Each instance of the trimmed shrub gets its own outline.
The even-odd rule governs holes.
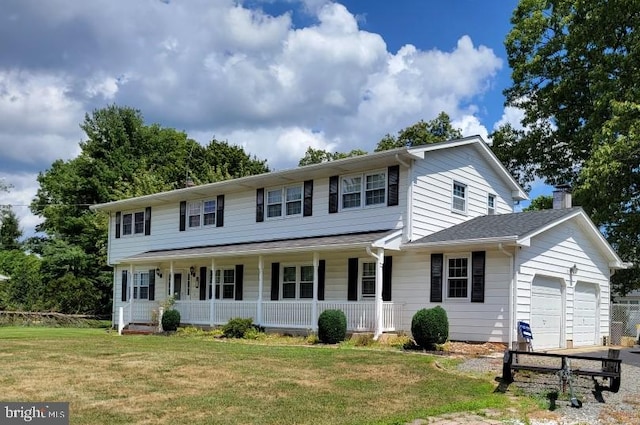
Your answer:
[[[162,316],[162,327],[164,331],[176,331],[180,323],[181,316],[179,310],[171,309],[164,312]]]
[[[445,310],[439,306],[429,309],[422,309],[415,313],[412,319],[411,330],[414,339],[417,345],[426,349],[433,349],[436,344],[441,344],[447,341],[449,329],[448,318]]]
[[[319,317],[318,322],[318,336],[321,342],[328,344],[334,344],[345,340],[347,324],[345,314],[340,310],[330,309],[322,312]]]
[[[229,338],[243,338],[245,334],[249,329],[253,328],[253,322],[252,318],[242,319],[244,318],[231,318],[228,323],[224,325],[222,329],[224,337]]]

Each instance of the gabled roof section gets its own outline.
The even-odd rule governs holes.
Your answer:
[[[142,253],[123,259],[119,263],[144,263],[185,259],[221,257],[230,256],[268,254],[291,252],[330,251],[338,249],[353,249],[384,245],[386,239],[397,234],[398,230],[379,230],[377,231],[287,239],[271,240],[193,247],[177,249],[155,250]]]
[[[264,187],[286,185],[310,179],[325,178],[330,176],[356,172],[385,167],[422,158],[420,154],[413,153],[406,147],[386,151],[376,152],[370,154],[341,159],[333,161],[255,175],[206,184],[127,199],[89,206],[91,210],[105,212],[147,207],[166,203],[192,199],[198,199],[217,194],[224,194]]]
[[[425,154],[431,151],[454,148],[460,146],[473,145],[480,153],[493,167],[506,183],[511,185],[512,195],[515,200],[527,200],[528,196],[522,188],[500,161],[492,151],[481,136],[475,135],[458,139],[410,148],[409,151],[424,158]]]
[[[427,247],[440,247],[497,243],[504,243],[525,246],[529,246],[532,238],[557,226],[566,221],[574,219],[580,222],[608,259],[611,268],[626,268],[626,266],[586,214],[582,208],[577,207],[566,209],[555,209],[495,215],[481,216],[443,230],[404,245],[403,249]]]

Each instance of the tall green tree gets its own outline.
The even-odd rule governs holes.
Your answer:
[[[110,313],[112,274],[106,263],[107,216],[90,212],[89,205],[184,187],[188,178],[198,184],[269,171],[266,162],[246,154],[242,148],[215,140],[204,146],[189,138],[186,133],[154,124],[146,125],[140,111],[127,107],[112,105],[86,115],[81,126],[87,139],[80,143],[81,151],[78,157],[67,161],[58,160],[46,171],[39,174],[38,179],[40,186],[31,207],[32,212],[45,218],[38,230],[45,232],[48,238],[34,241],[34,245],[42,255],[44,277],[51,292],[53,308],[63,312]],[[82,303],[77,294],[82,294]]]
[[[19,221],[12,208],[9,207],[0,212],[0,250],[20,250],[21,248],[20,238],[22,237],[22,232],[19,226]]]
[[[635,158],[633,121],[637,115],[635,103],[640,97],[640,86],[637,82],[637,71],[640,67],[640,9],[637,0],[521,0],[512,15],[512,28],[505,42],[513,83],[505,92],[508,106],[520,107],[524,112],[523,124],[527,129],[508,143],[495,147],[498,157],[511,159],[507,163],[511,170],[527,170],[551,184],[570,183],[574,185],[575,201],[587,210],[623,258],[638,264],[639,254],[637,241],[631,241],[640,232],[635,178],[638,166],[630,164]],[[636,268],[631,271],[615,274],[614,279],[617,287],[624,288],[640,285],[640,271]],[[616,182],[611,181],[612,168],[618,171]]]
[[[429,121],[420,121],[399,131],[397,136],[387,134],[379,141],[375,150],[377,152],[396,148],[418,146],[459,138],[463,137],[460,129],[453,127],[449,115],[442,111],[437,117]]]
[[[313,149],[312,147],[308,147],[304,157],[300,159],[298,166],[302,166],[322,163],[355,156],[366,155],[367,153],[366,151],[358,149],[351,150],[350,152],[331,152],[319,149]]]

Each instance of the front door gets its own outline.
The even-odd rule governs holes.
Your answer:
[[[174,276],[174,293],[176,301],[181,299],[181,288],[182,274],[180,273],[175,273]]]

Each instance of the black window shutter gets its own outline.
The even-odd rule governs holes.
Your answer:
[[[207,268],[206,266],[202,266],[201,268],[200,266],[199,287],[199,299],[202,300],[206,300],[207,298]]]
[[[216,205],[217,209],[216,214],[216,227],[223,227],[224,225],[224,203],[225,199],[224,195],[218,195],[217,198]]]
[[[148,297],[149,301],[151,301],[155,300],[155,280],[156,276],[155,273],[155,269],[151,269],[148,271],[149,275],[149,293]]]
[[[348,301],[357,301],[358,297],[357,289],[358,285],[358,258],[348,258]]]
[[[271,300],[274,301],[279,299],[279,279],[280,263],[271,263]]]
[[[181,231],[185,231],[186,227],[186,201],[182,201],[181,203],[180,201],[180,211],[179,230]]]
[[[243,276],[244,266],[241,264],[235,266],[235,300],[243,300]]]
[[[396,165],[388,167],[388,183],[387,206],[394,206],[398,205],[399,201],[399,165]]]
[[[209,277],[210,279],[208,283],[207,281],[207,286],[209,286],[208,296],[210,300],[211,299],[213,295],[213,288],[215,285],[215,283],[213,281],[213,273],[212,269],[209,273]],[[212,283],[210,287],[209,285],[210,281]]]
[[[126,302],[128,298],[128,287],[127,289],[128,272],[125,270],[122,271],[121,280],[121,300],[122,302]]]
[[[308,180],[304,182],[304,199],[303,212],[303,216],[312,216],[313,200],[313,180]]]
[[[383,271],[382,294],[382,301],[391,301],[392,289],[392,263],[393,257],[389,256],[384,257]]]
[[[476,302],[483,303],[485,295],[485,271],[486,255],[485,251],[476,251],[472,253],[472,277],[471,302]]]
[[[329,213],[338,213],[338,201],[339,197],[338,196],[339,176],[331,176],[329,179]]]
[[[117,211],[115,217],[115,238],[120,238],[121,236],[121,221],[122,215],[120,211]]]
[[[324,260],[320,260],[318,266],[318,290],[317,294],[318,300],[324,300],[325,298],[325,273],[326,261]]]
[[[259,188],[256,192],[256,222],[263,222],[264,220],[264,188]]]
[[[148,236],[149,235],[151,234],[151,207],[146,207],[145,210],[145,229],[144,234]]]
[[[437,302],[442,302],[443,284],[443,254],[431,254],[431,283],[430,298],[430,302],[434,303]]]

